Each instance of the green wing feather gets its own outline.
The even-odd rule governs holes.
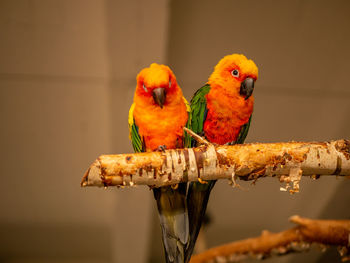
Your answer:
[[[235,143],[236,144],[243,144],[248,133],[252,117],[252,115],[251,115],[247,123],[243,125],[242,126],[240,130],[240,132]]]
[[[133,105],[130,107],[128,119],[129,129],[129,137],[132,143],[133,148],[135,152],[141,152],[145,151],[145,146],[143,140],[139,134],[137,125],[136,125],[133,114],[134,110],[135,104],[131,104]]]
[[[186,127],[190,129],[194,132],[201,135],[202,131],[203,133],[203,128],[206,116],[207,109],[206,104],[207,106],[206,97],[205,97],[209,92],[211,87],[207,84],[202,87],[196,92],[191,100],[191,110]],[[191,136],[186,133],[185,138],[185,147],[192,147],[195,141],[194,140]]]

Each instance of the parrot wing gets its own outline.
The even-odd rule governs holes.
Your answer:
[[[129,133],[129,139],[131,140],[133,148],[135,152],[143,152],[145,151],[145,147],[144,142],[140,135],[139,134],[138,128],[135,122],[133,114],[134,110],[135,104],[131,104],[133,105],[130,108],[128,117]]]
[[[251,115],[247,123],[243,125],[242,126],[240,130],[239,134],[236,141],[232,144],[243,144],[248,133],[252,117],[252,115]]]
[[[208,94],[210,90],[210,86],[207,84],[202,87],[196,92],[191,100],[191,109],[186,127],[190,129],[194,132],[199,135],[202,135],[203,131],[204,122],[205,122],[207,115],[207,104],[206,97],[204,97]],[[186,134],[185,141],[185,147],[192,147],[196,146],[196,141],[188,134]]]
[[[195,244],[201,225],[206,209],[207,204],[211,188],[216,183],[211,181],[207,184],[202,184],[198,182],[191,182],[189,186],[187,197],[187,201],[188,213],[190,225],[190,239],[187,246],[185,256],[185,262],[189,261],[193,251]],[[207,115],[207,101],[205,96],[209,93],[211,87],[207,84],[202,87],[196,92],[191,100],[191,111],[187,126],[191,130],[201,136],[203,135],[203,128]],[[198,144],[191,136],[187,134],[185,139],[186,147],[194,147]]]

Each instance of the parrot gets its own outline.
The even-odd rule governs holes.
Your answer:
[[[211,143],[218,145],[230,145],[243,143],[247,135],[249,128],[253,111],[254,99],[252,95],[254,88],[254,84],[258,77],[258,69],[255,63],[241,54],[232,54],[222,58],[215,67],[206,84],[195,92],[191,100],[191,111],[187,127]],[[217,180],[203,181],[199,179],[198,182],[190,182],[187,194],[187,203],[190,228],[190,238],[186,251],[186,262],[189,261],[195,245],[205,213],[209,198],[210,193]],[[186,135],[186,143],[185,147],[194,147],[198,145],[195,140]]]
[[[163,151],[166,149],[184,148],[184,135],[183,128],[187,122],[190,109],[189,103],[185,99],[174,74],[168,66],[155,63],[152,63],[149,67],[141,70],[137,77],[137,83],[132,106],[129,111],[128,124],[129,122],[129,135],[135,152]],[[166,262],[184,262],[184,254],[189,238],[189,225],[186,198],[187,183],[180,183],[175,185],[153,188],[153,192],[157,205],[162,233],[163,246],[165,252]]]

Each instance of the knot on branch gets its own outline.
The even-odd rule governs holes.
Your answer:
[[[350,158],[350,141],[346,140],[338,140],[335,145],[336,150],[342,153],[343,153],[343,154],[348,161]]]

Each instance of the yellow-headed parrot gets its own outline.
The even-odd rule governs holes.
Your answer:
[[[137,84],[134,96],[134,101],[129,112],[129,124],[130,136],[135,152],[156,151],[162,151],[166,149],[183,148],[184,144],[184,135],[183,128],[188,120],[189,106],[185,99],[174,74],[168,66],[152,63],[149,68],[145,68],[137,75]],[[166,262],[184,262],[184,255],[189,237],[189,228],[186,198],[187,183],[181,183],[177,185],[153,188],[153,191],[157,204],[162,232],[163,245],[165,250]]]
[[[223,57],[216,66],[207,83],[195,93],[191,101],[191,115],[187,126],[196,133],[206,138],[209,142],[221,145],[243,143],[247,135],[253,110],[254,99],[252,95],[255,82],[258,76],[258,68],[252,60],[248,60],[244,55],[234,54]],[[206,209],[210,193],[215,184],[216,180],[205,182],[194,182],[190,183],[187,196],[187,203],[190,226],[190,240],[186,252],[186,263],[190,259],[202,222]],[[197,142],[190,138],[186,140],[186,147],[195,147]]]

